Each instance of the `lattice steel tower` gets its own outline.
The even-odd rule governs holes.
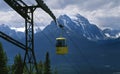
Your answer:
[[[26,67],[27,71],[28,74],[33,74],[31,73],[36,72],[38,74],[37,62],[36,61],[34,50],[34,17],[33,19],[34,15],[34,12],[36,8],[41,8],[49,14],[54,20],[56,23],[56,18],[50,10],[42,0],[36,0],[37,4],[38,5],[32,6],[28,6],[24,1],[20,0],[4,0],[6,3],[18,13],[25,19],[25,39],[26,37],[25,42],[26,42],[25,46],[25,50],[24,63],[24,67]]]

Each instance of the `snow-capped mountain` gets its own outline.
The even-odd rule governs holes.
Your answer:
[[[85,18],[79,14],[78,14],[74,17],[77,17],[75,19],[71,19],[69,16],[65,15],[63,15],[58,18],[58,22],[61,24],[63,24],[68,31],[71,31],[79,35],[80,36],[86,37],[87,39],[92,40],[99,40],[107,38],[106,37],[104,33],[103,33],[101,29],[99,29],[96,25],[89,23],[89,21]]]
[[[118,38],[120,35],[120,31],[118,30],[116,30],[106,29],[102,31],[101,29],[94,24],[91,24],[88,20],[88,19],[84,17],[79,14],[78,14],[73,18],[68,17],[70,16],[64,15],[59,16],[59,18],[57,19],[59,23],[65,26],[64,28],[67,32],[68,33],[72,32],[73,33],[77,35],[79,35],[79,37],[84,37],[90,40],[102,40],[110,38]],[[18,31],[16,31],[12,29],[6,25],[2,24],[1,26],[0,24],[0,31],[1,31],[9,35],[10,36],[12,36],[14,38],[18,38],[20,39],[24,37],[26,35],[24,35],[25,33]],[[45,29],[48,27],[50,27],[56,30],[59,29],[55,24],[53,21],[52,21],[50,25],[48,25]],[[35,27],[35,32],[39,32],[40,30],[39,28]]]

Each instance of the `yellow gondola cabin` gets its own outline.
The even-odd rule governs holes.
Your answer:
[[[60,38],[56,38],[56,54],[58,54],[63,55],[68,53],[68,48],[66,42],[66,38],[62,37],[58,37]]]

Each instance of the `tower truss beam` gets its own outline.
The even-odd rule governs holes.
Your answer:
[[[29,18],[29,17],[26,13],[26,9],[24,8],[28,6],[24,3],[24,2],[20,0],[22,3],[22,5],[19,4],[19,2],[16,2],[19,0],[3,0],[12,8],[24,18],[27,18],[25,17]]]

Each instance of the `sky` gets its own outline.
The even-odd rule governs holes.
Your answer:
[[[95,24],[100,28],[102,29],[107,28],[116,29],[120,29],[120,0],[43,0],[46,4],[49,7],[56,17],[60,17],[58,16],[63,15],[65,14],[71,17],[71,18],[75,16],[77,14],[79,14],[83,16],[89,20],[91,24],[92,23]],[[0,24],[4,24],[8,25],[12,27],[24,27],[24,19],[11,8],[3,1],[5,0],[0,0]],[[36,9],[35,14],[35,24],[38,26],[44,27],[44,26],[49,24],[52,19],[49,15],[42,10],[40,9]],[[36,5],[36,4],[35,0],[22,0],[26,3],[30,5]]]

